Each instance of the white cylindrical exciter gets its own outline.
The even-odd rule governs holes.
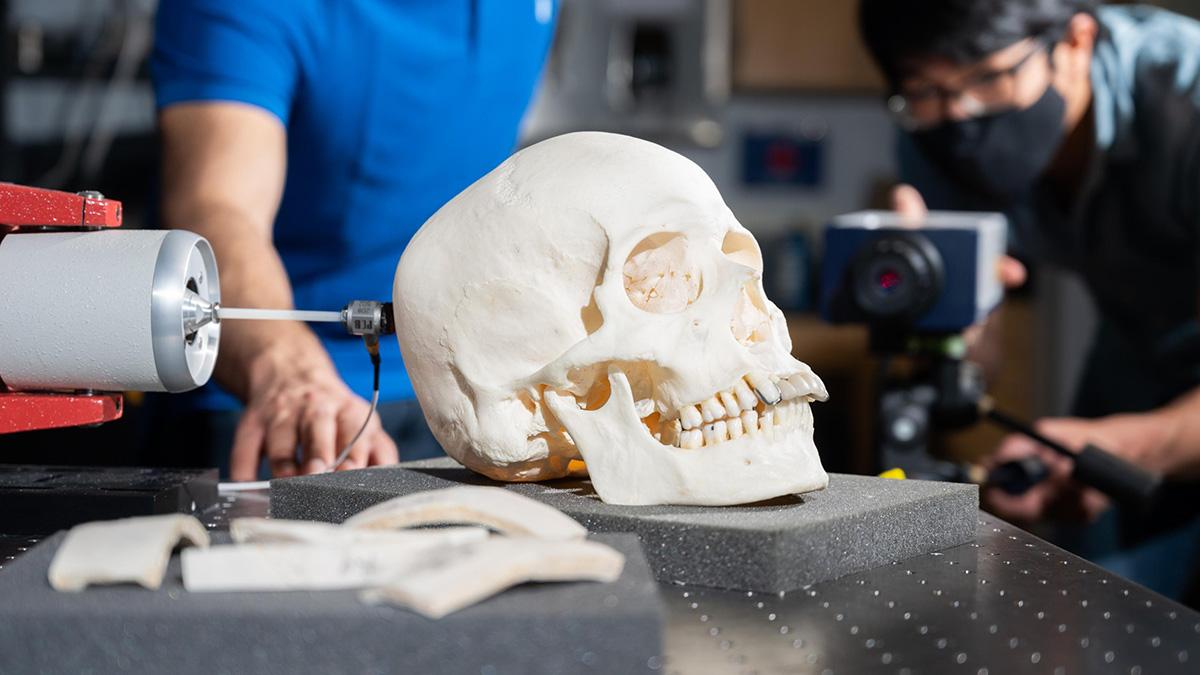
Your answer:
[[[215,304],[220,298],[218,273],[212,247],[203,237],[184,231],[111,230],[90,232],[9,234],[0,240],[0,380],[12,390],[185,391],[205,384],[212,374],[218,350],[220,325],[214,321],[188,334],[184,321],[186,289]]]

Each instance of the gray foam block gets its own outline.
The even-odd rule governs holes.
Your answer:
[[[594,537],[624,552],[627,562],[622,576],[614,583],[535,584],[518,587],[435,622],[403,609],[362,604],[353,591],[266,593],[188,593],[182,588],[177,555],[160,590],[151,592],[132,585],[90,588],[80,593],[57,593],[48,586],[47,568],[64,535],[59,533],[0,570],[0,673],[133,672],[172,673],[425,673],[458,672],[486,673],[641,672],[658,668],[664,611],[656,586],[633,535],[610,535]]]
[[[339,522],[376,503],[399,495],[462,484],[496,484],[549,504],[575,518],[593,532],[636,532],[658,580],[721,588],[774,592],[787,591],[913,556],[948,548],[974,539],[979,496],[977,486],[923,481],[901,481],[833,473],[827,490],[738,507],[618,506],[601,502],[587,481],[499,484],[472,472],[445,457],[385,467],[271,481],[271,512],[274,517]]]

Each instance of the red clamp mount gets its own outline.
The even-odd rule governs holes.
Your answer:
[[[0,182],[0,237],[18,230],[91,230],[120,227],[122,220],[122,207],[120,201],[110,200],[95,192],[71,193]],[[122,415],[123,399],[120,393],[64,393],[11,391],[0,382],[0,434],[41,429],[94,425],[119,419]],[[4,306],[0,300],[0,312]]]

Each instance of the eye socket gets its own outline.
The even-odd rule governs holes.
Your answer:
[[[761,251],[755,239],[749,233],[734,231],[730,231],[725,237],[722,243],[722,250],[725,255],[734,261],[744,266],[749,267],[761,273],[764,267]]]
[[[689,250],[688,239],[681,233],[658,233],[645,238],[637,245],[626,259],[623,269],[624,288],[632,304],[645,311],[660,314],[680,313],[698,299],[702,291],[703,283],[701,272]]]

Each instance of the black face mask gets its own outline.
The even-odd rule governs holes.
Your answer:
[[[1010,205],[1030,191],[1053,157],[1065,134],[1064,122],[1065,100],[1051,85],[1039,100],[1030,107],[957,122],[946,122],[932,129],[910,134],[922,153],[944,171],[950,179],[1002,205]]]

